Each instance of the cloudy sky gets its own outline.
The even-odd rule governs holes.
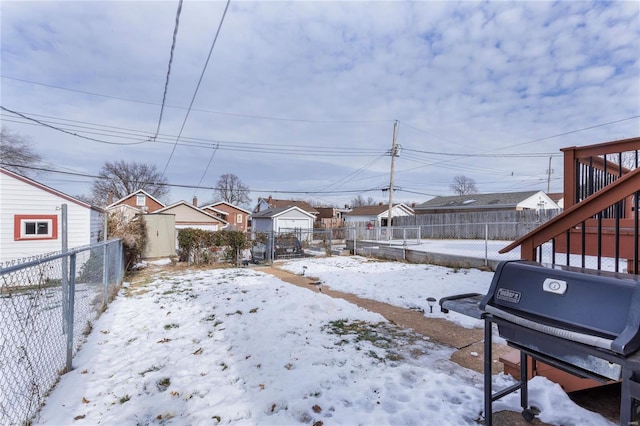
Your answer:
[[[451,195],[450,185],[457,174],[474,179],[480,192],[547,190],[551,157],[550,191],[562,191],[561,148],[640,136],[640,3],[636,1],[597,2],[575,1],[545,2],[373,2],[365,1],[233,2],[215,1],[184,1],[181,9],[164,109],[162,104],[179,1],[1,1],[1,83],[2,125],[30,139],[34,148],[46,161],[46,167],[65,173],[39,172],[39,181],[71,195],[90,193],[92,178],[106,161],[135,161],[155,165],[173,186],[166,202],[213,199],[212,189],[221,173],[234,173],[250,188],[254,204],[259,196],[301,199],[341,205],[358,195],[382,201],[389,197],[382,190],[389,187],[394,123],[398,123],[399,156],[395,158],[394,201],[423,202],[436,195]]]

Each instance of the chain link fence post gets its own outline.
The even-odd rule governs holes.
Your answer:
[[[485,266],[488,266],[488,247],[489,229],[488,223],[485,223],[485,239],[484,237],[485,243],[485,256],[484,258],[485,262]]]
[[[109,260],[108,249],[108,245],[105,244],[103,247],[103,257],[102,261],[103,269],[102,279],[103,293],[102,309],[105,309],[108,303],[109,293],[109,267],[110,265]]]
[[[71,371],[72,367],[74,327],[74,312],[75,290],[76,260],[76,254],[75,252],[70,255],[69,276],[69,288],[67,312],[66,325],[67,332],[66,353],[66,362],[65,373]]]

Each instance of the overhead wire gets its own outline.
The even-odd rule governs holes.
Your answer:
[[[179,140],[181,136],[191,111],[207,67],[220,32],[223,23],[231,0],[227,0],[225,7],[214,38],[202,71],[190,103],[189,107],[187,111],[178,135],[174,144],[170,155],[162,172],[161,176],[164,176],[174,154]]]
[[[327,189],[333,187],[339,188],[343,186],[346,182],[339,185],[341,182],[345,181],[350,178],[354,178],[366,170],[382,158],[386,156],[386,154],[382,154],[371,161],[362,167],[351,173],[347,175],[335,182],[322,187],[322,189]]]
[[[197,112],[243,118],[247,118],[265,120],[293,122],[327,124],[356,124],[379,123],[385,123],[392,122],[395,120],[366,120],[362,119],[356,120],[320,120],[304,118],[278,117],[254,114],[247,114],[209,110],[196,108],[191,108],[192,111]],[[4,75],[0,75],[0,78],[12,80],[56,89],[105,98],[154,106],[162,105],[156,102],[153,102],[114,96],[76,89],[69,88]],[[186,110],[187,107],[166,104],[165,107],[168,108]]]
[[[404,151],[426,154],[444,156],[467,157],[492,158],[499,157],[524,158],[539,157],[547,158],[550,156],[562,156],[561,153],[546,152],[534,153],[523,153],[501,154],[475,153],[466,153],[468,154],[429,151],[404,148]]]
[[[57,131],[88,140],[112,145],[135,145],[150,142],[149,138],[131,143],[121,143],[102,140],[81,135],[77,133],[68,131],[58,127],[48,124],[36,119],[27,116],[23,114],[0,105],[0,109],[1,109],[10,113],[18,116],[27,120],[32,121],[38,124],[52,129]]]
[[[217,151],[219,144],[216,144],[216,147],[214,148],[207,165],[202,175],[201,176],[193,195],[194,196],[195,196],[198,190],[198,188],[201,184],[205,177],[208,170]]]
[[[170,54],[163,95],[156,132],[152,138],[152,140],[155,140],[159,133],[162,121],[165,104],[167,95],[172,63],[177,39],[177,35],[179,26],[180,15],[181,13],[183,0],[179,0],[176,15],[174,29],[172,39],[172,44],[170,50]]]
[[[341,146],[311,145],[304,145],[289,143],[275,143],[231,141],[186,137],[182,137],[179,145],[209,149],[219,143],[221,150],[267,153],[288,153],[296,155],[358,156],[380,155],[381,149],[354,148],[348,147],[349,143],[345,143]],[[19,117],[29,121],[29,123],[7,119],[3,120],[17,123],[39,125],[61,129],[80,137],[79,130],[83,133],[126,139],[130,138],[138,143],[140,137],[147,137],[144,142],[151,142],[147,132],[138,130],[68,119],[54,117],[30,113],[29,115],[19,112]],[[159,135],[154,143],[174,144],[175,136],[167,135]],[[94,138],[89,138],[95,142],[112,144],[114,143]],[[47,118],[47,120],[41,119],[35,119],[31,116]]]
[[[246,189],[246,192],[271,193],[296,194],[304,194],[308,195],[319,194],[332,194],[339,193],[343,194],[356,193],[363,193],[375,191],[380,191],[381,188],[374,187],[376,188],[366,188],[337,191],[322,191],[318,190],[314,191],[285,190],[265,189]],[[78,172],[62,171],[48,168],[31,166],[25,166],[16,164],[6,163],[0,159],[0,165],[11,166],[20,166],[24,168],[36,171],[41,171],[72,176],[76,176],[95,179],[103,177],[101,176]],[[152,184],[160,186],[173,187],[179,188],[216,190],[221,188],[215,186],[199,186],[183,184],[174,184],[165,182],[145,181],[141,181],[140,184]]]

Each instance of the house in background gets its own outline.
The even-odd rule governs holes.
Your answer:
[[[548,196],[558,205],[560,209],[564,209],[564,194],[562,193],[547,193]]]
[[[62,205],[67,204],[68,249],[85,246],[102,240],[106,213],[103,209],[92,206],[63,193],[6,169],[0,167],[0,263],[58,252],[62,250]]]
[[[348,226],[359,226],[370,225],[373,227],[382,227],[387,226],[389,210],[389,205],[380,203],[381,204],[358,207],[351,210],[350,212],[344,213],[345,224]],[[413,209],[401,203],[397,204],[394,204],[391,210],[391,214],[392,226],[394,223],[394,218],[414,215]]]
[[[315,216],[296,206],[288,206],[290,207],[271,208],[252,214],[252,233],[254,237],[258,233],[278,233],[295,232],[300,240],[311,240],[313,232],[313,224],[315,220]]]
[[[261,212],[269,209],[289,207],[295,206],[306,212],[312,214],[315,218],[319,214],[318,210],[313,207],[308,203],[304,201],[292,200],[283,200],[273,199],[271,195],[267,198],[259,198],[256,206],[253,211],[253,213]]]
[[[138,190],[109,205],[107,208],[110,213],[117,212],[123,215],[128,221],[137,216],[144,217],[147,229],[147,246],[143,254],[143,258],[150,258],[172,256],[176,255],[178,229],[193,228],[211,231],[217,231],[226,227],[229,223],[221,217],[227,216],[225,212],[212,209],[206,211],[197,207],[197,198],[194,197],[193,203],[182,201],[166,206],[143,190]]]
[[[110,203],[107,207],[107,209],[120,205],[127,205],[138,209],[144,213],[148,213],[153,212],[165,207],[165,204],[153,197],[143,190],[138,190],[128,195],[127,195],[119,200]]]
[[[224,213],[226,217],[223,217],[231,228],[243,232],[250,230],[250,218],[251,212],[247,210],[224,201],[220,201],[201,207],[202,210],[207,211],[211,210],[215,212],[220,212]]]
[[[107,207],[106,210],[109,215],[116,214],[123,218],[125,221],[129,221],[138,215],[145,213],[140,209],[127,204],[119,204],[117,205],[112,205]]]
[[[316,218],[316,225],[321,228],[327,229],[331,229],[342,228],[345,224],[343,215],[351,210],[332,207],[316,207],[315,209],[319,212]]]
[[[426,202],[416,206],[414,210],[417,215],[424,214],[498,211],[547,210],[556,210],[560,208],[557,203],[542,191],[527,191],[523,192],[500,193],[480,194],[474,194],[451,196],[444,196],[436,197]]]
[[[227,226],[227,222],[220,218],[212,214],[208,213],[194,205],[185,201],[181,201],[152,212],[154,213],[171,214],[175,215],[175,229],[193,228],[211,231],[217,231]]]

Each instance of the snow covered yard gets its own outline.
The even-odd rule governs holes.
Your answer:
[[[482,415],[482,375],[448,361],[452,349],[431,343],[425,338],[397,328],[379,316],[347,302],[284,283],[274,277],[248,269],[220,269],[214,270],[158,273],[151,282],[124,290],[95,324],[92,332],[74,362],[75,369],[61,378],[35,423],[40,424],[244,424],[373,425],[476,424]],[[425,297],[485,290],[491,280],[477,271],[456,271],[421,265],[406,265],[390,262],[371,262],[357,256],[293,260],[283,266],[300,274],[305,265],[307,274],[321,277],[329,286],[402,306],[425,305]],[[530,403],[543,411],[539,417],[547,423],[591,425],[609,424],[601,415],[588,412],[572,403],[559,387],[539,377],[530,382]],[[518,411],[518,396],[514,395],[494,405],[494,410],[511,409]],[[501,375],[494,377],[498,386],[509,384],[509,377]],[[463,285],[473,283],[474,291]]]

